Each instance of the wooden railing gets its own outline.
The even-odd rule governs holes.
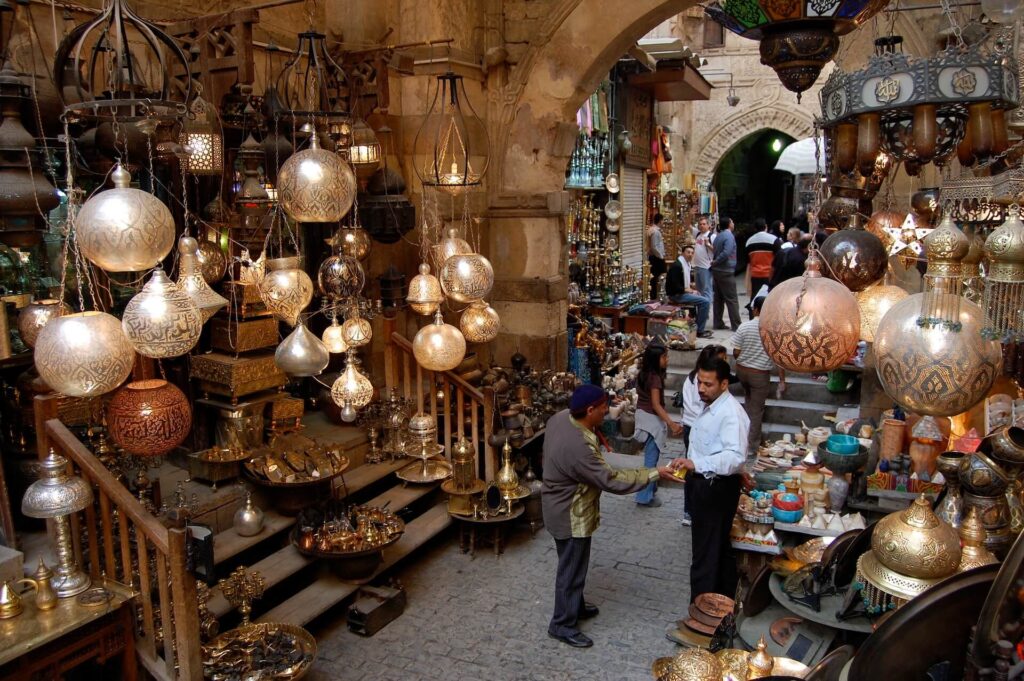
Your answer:
[[[386,385],[388,389],[397,388],[402,396],[415,402],[418,411],[430,414],[444,423],[439,434],[444,445],[446,458],[451,459],[451,448],[460,435],[465,435],[472,445],[476,460],[476,471],[485,481],[493,480],[498,467],[497,452],[490,442],[494,429],[494,394],[491,388],[477,389],[452,371],[436,372],[423,369],[414,357],[411,342],[393,329],[393,322],[385,325],[388,341],[385,356]],[[443,398],[438,400],[439,390]]]
[[[130,587],[139,594],[132,605],[136,610],[136,650],[140,661],[153,677],[163,680],[201,681],[203,676],[195,579],[186,567],[186,530],[163,526],[96,458],[56,416],[56,397],[36,396],[36,422],[41,457],[51,449],[67,458],[78,474],[92,485],[96,502],[72,518],[75,558],[96,582],[106,578]]]

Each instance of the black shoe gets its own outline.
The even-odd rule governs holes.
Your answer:
[[[599,608],[592,604],[585,602],[578,616],[579,621],[596,617],[599,613]]]
[[[713,328],[715,330],[727,330],[730,328],[724,325],[719,325],[715,324]]]
[[[581,632],[577,632],[571,635],[557,635],[548,631],[550,637],[563,642],[573,647],[580,648],[585,648],[593,646],[593,640]]]
[[[699,338],[711,338],[714,336],[713,331],[709,330],[704,331],[697,334]]]

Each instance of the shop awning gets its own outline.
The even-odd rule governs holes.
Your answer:
[[[649,91],[657,101],[688,101],[709,100],[712,86],[687,60],[679,59],[658,60],[656,70],[632,75],[628,77],[629,85]]]

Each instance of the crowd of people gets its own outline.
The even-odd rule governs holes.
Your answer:
[[[550,419],[544,441],[542,502],[546,526],[555,540],[558,561],[553,614],[548,629],[549,636],[575,647],[590,647],[594,641],[579,630],[579,621],[598,615],[598,607],[587,602],[584,595],[592,537],[600,521],[600,493],[635,494],[639,507],[658,507],[657,480],[685,480],[684,523],[692,526],[692,562],[690,568],[690,601],[703,593],[735,594],[737,575],[729,534],[741,491],[753,484],[744,466],[760,444],[762,420],[774,370],[779,374],[779,393],[785,390],[785,374],[766,354],[760,337],[759,316],[768,291],[788,279],[802,275],[812,239],[824,241],[824,233],[807,234],[795,227],[787,229],[782,221],[755,221],[755,232],[742,245],[746,258],[749,320],[740,320],[736,276],[738,247],[733,220],[722,217],[716,230],[707,216],[700,216],[690,240],[682,242],[677,260],[666,264],[661,214],[655,216],[647,231],[652,298],[658,298],[660,276],[665,275],[665,294],[671,302],[695,307],[698,336],[706,339],[714,334],[707,326],[710,315],[714,329],[731,329],[735,375],[729,365],[727,347],[713,344],[702,348],[692,372],[684,379],[680,394],[680,423],[664,407],[668,349],[656,340],[644,350],[637,378],[637,405],[634,438],[643,443],[644,465],[633,469],[616,469],[607,464],[597,433],[608,411],[609,395],[596,385],[583,385],[573,393],[568,408]],[[669,436],[682,436],[687,452],[665,466],[657,467]],[[731,382],[741,383],[745,397],[743,406],[728,390]]]

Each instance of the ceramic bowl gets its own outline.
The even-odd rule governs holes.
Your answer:
[[[856,437],[842,434],[834,434],[829,436],[826,446],[827,450],[833,453],[843,455],[856,454],[860,445]]]
[[[773,507],[783,511],[803,510],[803,501],[799,495],[788,492],[776,495],[773,501]]]
[[[773,506],[772,511],[773,516],[777,522],[793,524],[798,523],[803,516],[803,509],[793,510],[783,510]]]
[[[993,460],[981,452],[976,452],[961,459],[959,466],[959,476],[962,487],[967,492],[978,496],[989,497],[1002,495],[1008,487],[1010,479],[1007,473]]]

